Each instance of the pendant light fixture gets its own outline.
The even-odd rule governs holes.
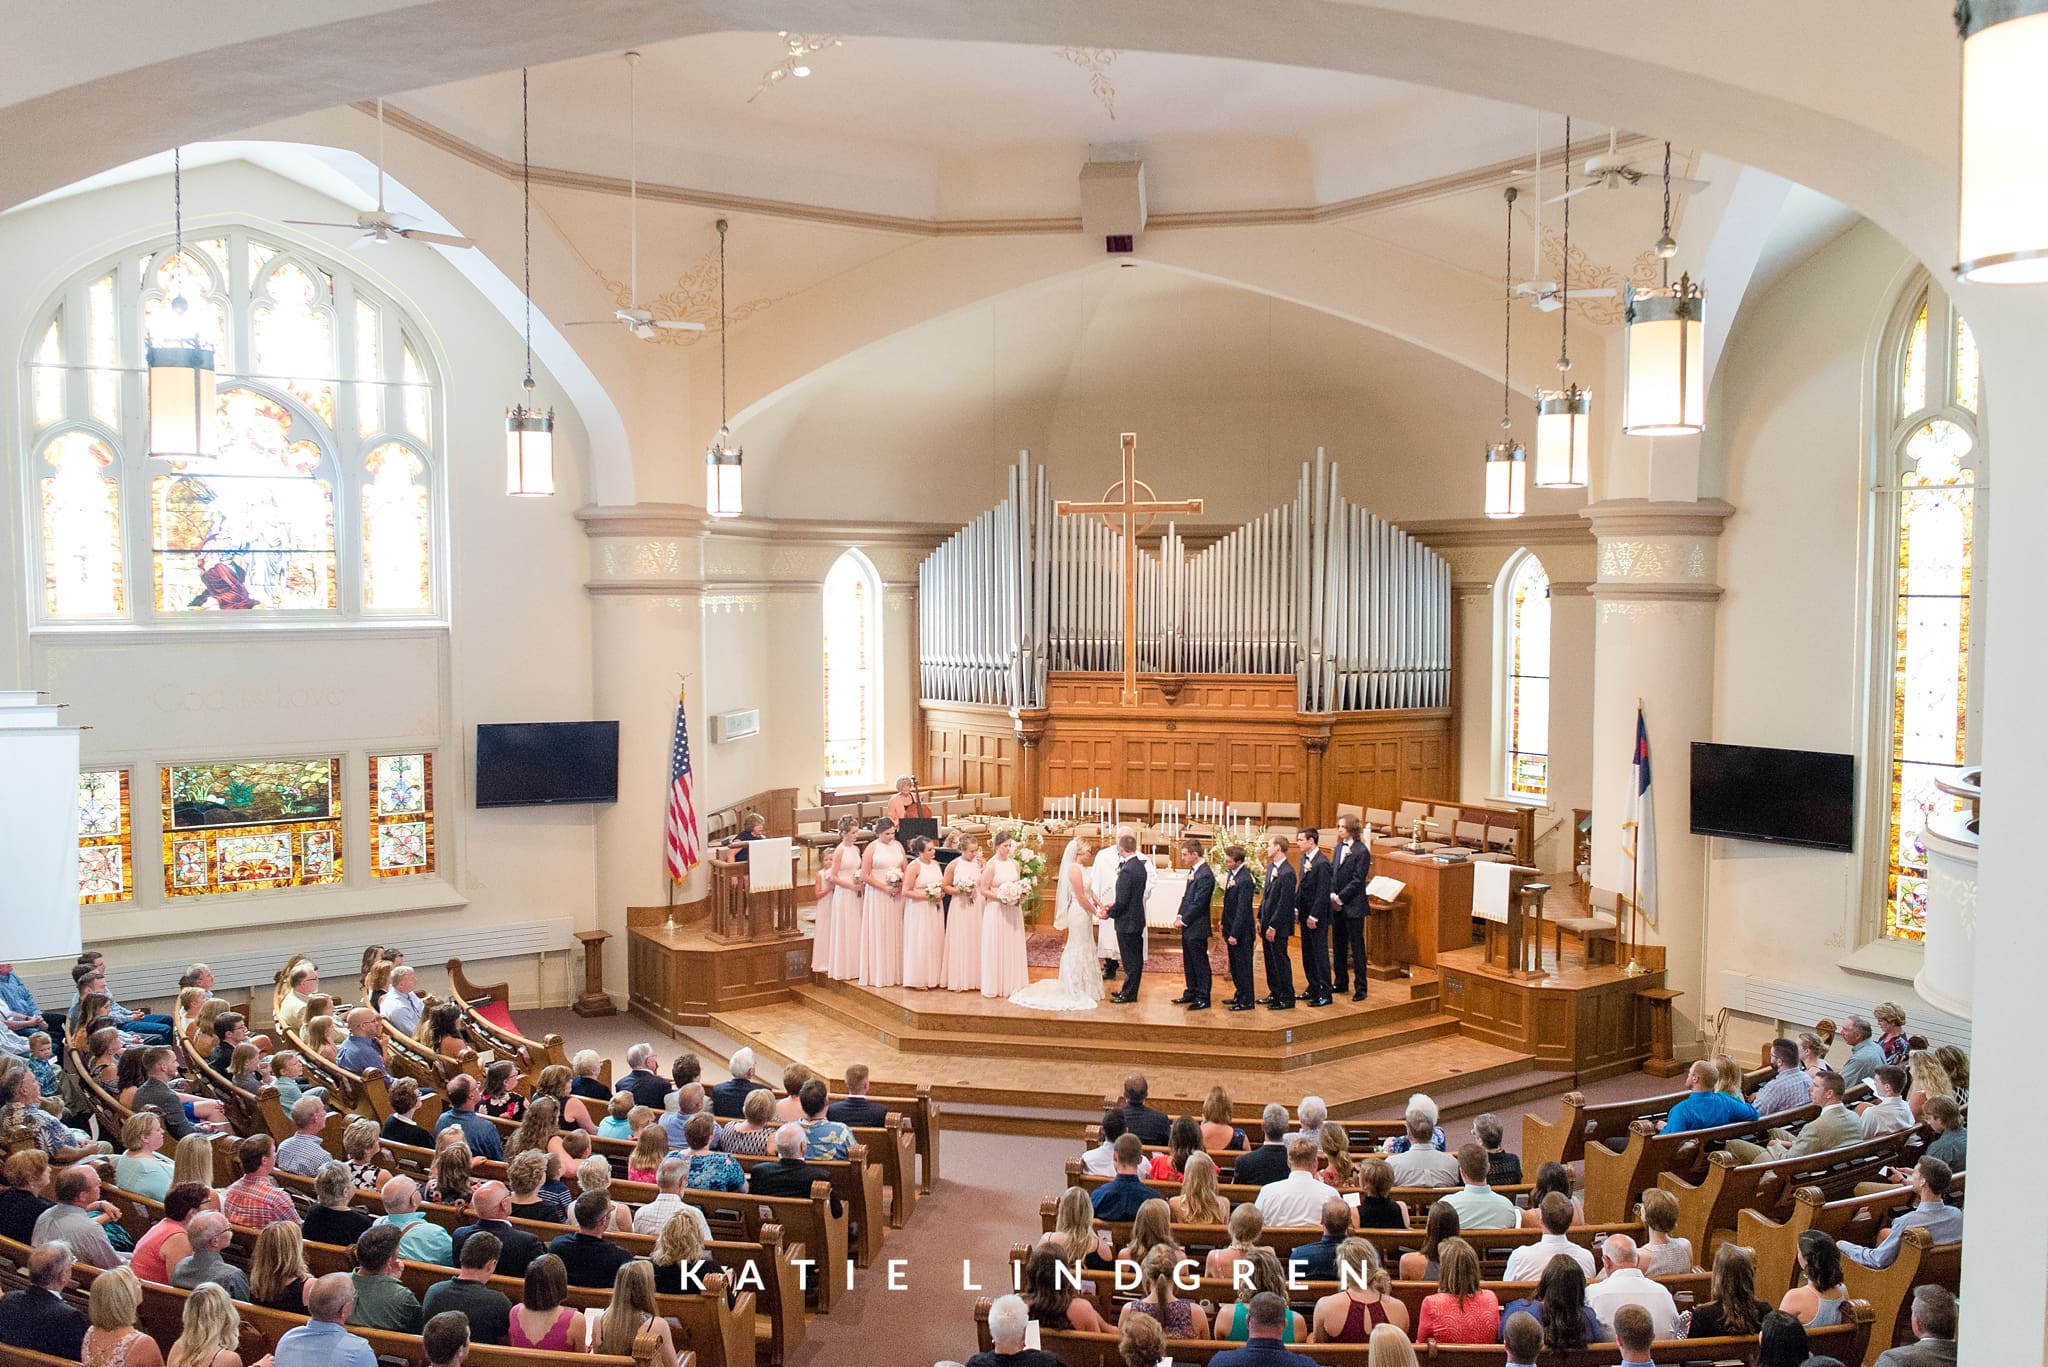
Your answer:
[[[2048,153],[2039,134],[2048,115],[2048,88],[2041,76],[2048,63],[2048,0],[1959,0],[1954,10],[1962,43],[1962,85],[1958,277],[1973,283],[2006,284],[2048,282]]]
[[[1565,118],[1565,146],[1562,253],[1560,279],[1561,352],[1556,366],[1566,381],[1562,389],[1539,389],[1534,484],[1540,488],[1585,488],[1589,479],[1589,426],[1591,394],[1568,379],[1571,362],[1568,349],[1569,320],[1570,216],[1571,119]]]
[[[144,348],[148,377],[148,450],[151,458],[188,464],[215,459],[219,454],[214,351],[197,335],[181,339],[151,339]],[[182,237],[182,149],[174,149],[174,251],[181,277],[186,270]],[[170,301],[173,313],[182,321],[190,305],[182,290]]]
[[[1503,293],[1504,313],[1503,405],[1500,439],[1485,448],[1484,514],[1491,519],[1519,518],[1526,510],[1527,463],[1525,447],[1512,436],[1510,378],[1512,321],[1514,298],[1512,271],[1512,227],[1517,190],[1511,185],[1505,191],[1507,229]]]
[[[721,217],[716,222],[719,243],[721,424],[706,454],[706,509],[711,517],[723,519],[738,518],[742,512],[742,475],[743,449],[733,441],[728,418],[727,388],[726,239],[729,221]]]
[[[554,415],[551,407],[544,413],[533,407],[531,259],[530,131],[528,105],[528,72],[522,67],[522,160],[525,372],[522,400],[508,410],[506,489],[508,496],[546,496],[555,493],[552,450]]]
[[[1683,273],[1676,287],[1671,283],[1668,270],[1678,247],[1671,233],[1671,143],[1664,144],[1663,233],[1653,249],[1663,263],[1663,286],[1656,289],[1639,289],[1631,283],[1625,287],[1624,381],[1624,433],[1641,436],[1696,435],[1703,430],[1705,384],[1702,318],[1705,288]]]

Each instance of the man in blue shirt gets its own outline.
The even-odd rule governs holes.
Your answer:
[[[437,1132],[458,1125],[463,1133],[465,1143],[474,1156],[496,1161],[503,1160],[501,1133],[491,1119],[476,1112],[476,1083],[467,1074],[459,1074],[450,1080],[445,1090],[446,1106],[435,1127]]]
[[[1136,1134],[1127,1132],[1118,1137],[1113,1148],[1114,1176],[1110,1182],[1095,1190],[1091,1198],[1096,1218],[1108,1221],[1126,1221],[1134,1219],[1139,1208],[1157,1194],[1137,1175],[1144,1158],[1144,1143]]]
[[[1895,1262],[1906,1230],[1913,1228],[1924,1228],[1937,1246],[1956,1243],[1962,1238],[1963,1212],[1958,1208],[1947,1204],[1944,1199],[1952,1180],[1952,1170],[1938,1158],[1923,1156],[1906,1182],[1918,1199],[1914,1208],[1894,1219],[1874,1248],[1843,1241],[1839,1246],[1843,1258],[1874,1270],[1888,1268]]]
[[[1718,1076],[1713,1062],[1699,1059],[1692,1064],[1688,1074],[1690,1095],[1672,1108],[1660,1133],[1673,1133],[1707,1129],[1740,1121],[1756,1121],[1759,1117],[1755,1108],[1738,1099],[1717,1091]]]
[[[10,1029],[24,1035],[46,1028],[46,1018],[36,1005],[32,994],[16,973],[12,963],[0,964],[0,1014],[4,1014],[4,1024]]]
[[[174,1021],[167,1015],[137,1013],[112,997],[111,990],[105,984],[107,971],[105,957],[94,950],[81,955],[81,964],[89,961],[99,981],[99,986],[90,990],[104,991],[110,999],[109,1014],[118,1026],[155,1044],[167,1045],[171,1044]]]
[[[1869,1020],[1861,1015],[1851,1015],[1844,1018],[1840,1028],[1840,1036],[1850,1047],[1850,1052],[1839,1071],[1844,1078],[1847,1089],[1852,1089],[1869,1080],[1877,1068],[1884,1065],[1885,1061],[1881,1047],[1873,1040],[1873,1029]]]
[[[1260,1292],[1251,1299],[1246,1313],[1247,1337],[1244,1346],[1220,1353],[1210,1358],[1210,1367],[1266,1367],[1270,1364],[1300,1364],[1308,1359],[1290,1353],[1283,1345],[1283,1335],[1287,1327],[1289,1312],[1287,1301],[1275,1292]]]
[[[376,1367],[376,1354],[367,1341],[348,1332],[345,1326],[355,1301],[351,1274],[336,1272],[312,1280],[303,1294],[310,1323],[289,1329],[277,1342],[272,1367]]]

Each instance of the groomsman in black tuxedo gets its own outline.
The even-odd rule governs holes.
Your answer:
[[[1206,861],[1200,841],[1191,837],[1183,840],[1179,853],[1190,874],[1176,922],[1180,926],[1186,990],[1173,1004],[1185,1005],[1189,1010],[1209,1010],[1212,974],[1209,958],[1209,942],[1211,927],[1211,906],[1216,885],[1214,874]]]
[[[1253,946],[1259,935],[1258,920],[1254,910],[1255,888],[1252,872],[1245,866],[1247,852],[1238,844],[1224,848],[1225,871],[1221,930],[1226,940],[1229,968],[1233,988],[1232,1011],[1248,1011],[1255,1008],[1255,990],[1253,974]]]
[[[1365,889],[1371,874],[1371,851],[1363,837],[1359,818],[1347,814],[1338,818],[1339,838],[1333,863],[1331,901],[1338,919],[1332,926],[1333,987],[1339,995],[1347,989],[1347,982],[1356,978],[1352,1001],[1366,1000],[1367,984],[1364,930],[1369,904]]]
[[[1319,848],[1319,832],[1313,828],[1302,828],[1297,832],[1296,843],[1300,858],[1297,901],[1302,928],[1302,955],[1310,1006],[1323,1007],[1334,1004],[1331,989],[1330,942],[1336,921],[1330,905],[1331,865]]]
[[[1144,895],[1147,881],[1145,869],[1136,850],[1136,836],[1125,834],[1118,837],[1119,863],[1116,876],[1114,899],[1107,915],[1114,925],[1125,982],[1121,992],[1109,998],[1111,1002],[1127,1004],[1136,1001],[1143,971],[1145,920]]]
[[[1286,843],[1283,837],[1275,836],[1268,840],[1266,850],[1269,865],[1259,919],[1262,951],[1269,994],[1262,1002],[1273,1010],[1293,1010],[1296,1004],[1288,945],[1295,929],[1296,877],[1286,858]]]

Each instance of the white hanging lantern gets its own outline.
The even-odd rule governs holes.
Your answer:
[[[1572,383],[1562,390],[1539,390],[1536,450],[1534,464],[1534,485],[1539,488],[1584,488],[1589,482],[1590,461],[1589,442],[1590,394]]]
[[[1958,277],[1972,283],[2015,284],[2048,281],[2048,147],[2040,133],[2048,121],[2048,0],[1960,0],[1955,12],[1962,41],[1962,76]]]
[[[1704,429],[1705,376],[1702,320],[1704,289],[1684,274],[1676,285],[1642,290],[1630,284],[1625,291],[1625,377],[1623,430],[1632,436],[1667,436],[1697,434]]]
[[[722,426],[706,453],[706,508],[710,517],[722,519],[738,518],[743,512],[742,488],[743,450],[732,443],[730,428]]]
[[[148,450],[152,459],[190,463],[219,457],[215,363],[212,349],[195,340],[145,347],[148,376]]]
[[[1511,438],[1487,446],[1485,454],[1485,515],[1490,518],[1508,519],[1522,516],[1526,510],[1527,464],[1525,446]]]
[[[506,492],[512,496],[546,496],[555,493],[552,447],[554,420],[552,409],[543,412],[517,405],[508,410]]]

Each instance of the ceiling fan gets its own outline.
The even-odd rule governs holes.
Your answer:
[[[1641,183],[1646,179],[1655,180],[1654,173],[1639,170],[1625,157],[1618,154],[1617,147],[1618,130],[1610,129],[1610,150],[1605,154],[1591,157],[1584,164],[1586,183],[1546,201],[1551,203],[1598,188],[1616,190]],[[1672,191],[1685,194],[1697,194],[1708,188],[1710,181],[1674,176],[1669,183]]]
[[[1547,201],[1542,197],[1543,159],[1540,114],[1537,129],[1537,153],[1533,167],[1528,170],[1515,173],[1514,180],[1525,176],[1533,178],[1531,247],[1532,277],[1513,286],[1512,296],[1528,299],[1539,312],[1553,312],[1563,307],[1564,295],[1558,281],[1543,278],[1541,215],[1542,206],[1567,197],[1562,195]],[[1577,297],[1614,297],[1616,290],[1608,289],[1577,289],[1570,292]],[[1566,180],[1569,181],[1569,146],[1565,151]]]
[[[467,237],[436,232],[413,226],[414,220],[408,216],[387,212],[384,202],[384,134],[383,103],[380,97],[376,102],[378,133],[377,178],[377,203],[373,212],[361,213],[351,223],[324,221],[284,220],[294,225],[358,230],[361,235],[350,245],[352,249],[360,249],[398,239],[456,248],[467,248],[475,244]]]
[[[622,323],[633,337],[643,340],[654,340],[663,331],[704,332],[707,326],[701,322],[656,318],[650,310],[639,306],[637,294],[637,133],[636,74],[640,54],[635,50],[624,54],[628,65],[630,170],[629,175],[629,252],[630,276],[628,305],[615,310],[610,318],[569,322],[564,326],[602,326]]]

